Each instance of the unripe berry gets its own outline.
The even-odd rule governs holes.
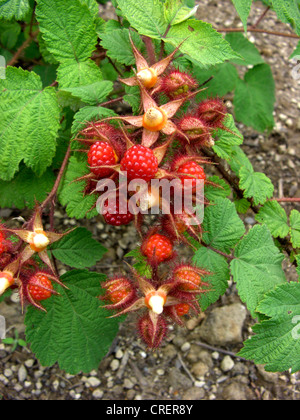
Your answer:
[[[200,287],[202,283],[202,279],[200,274],[198,273],[196,269],[190,266],[182,266],[177,268],[174,272],[174,281],[178,282],[180,286],[180,289],[184,291],[189,291],[198,290]]]
[[[174,70],[167,74],[161,79],[160,84],[159,90],[167,95],[170,99],[175,100],[187,96],[191,90],[196,89],[198,85],[197,81],[191,76],[187,73],[181,72],[178,70]]]
[[[108,302],[109,304],[105,306],[108,309],[117,309],[122,308],[131,303],[135,299],[136,295],[136,291],[133,285],[130,280],[125,277],[118,277],[108,281],[102,285],[102,288],[106,290],[105,295],[101,296],[100,299]]]
[[[147,344],[149,348],[155,348],[159,347],[165,337],[167,333],[167,323],[164,318],[160,316],[156,317],[154,321],[150,316],[148,312],[147,314],[142,317],[139,321],[138,325],[138,329],[141,337],[146,344]]]
[[[205,144],[210,142],[211,136],[211,131],[207,124],[201,119],[194,116],[184,116],[177,124],[178,129],[187,136],[189,140],[193,142],[195,141]],[[182,135],[182,139],[185,140],[185,139]]]
[[[161,108],[157,108],[153,107],[148,110],[144,115],[143,120],[143,127],[148,130],[154,132],[161,131],[166,125],[168,121],[168,119],[167,115]]]
[[[199,118],[211,127],[216,128],[221,128],[225,119],[227,114],[227,110],[226,106],[222,100],[218,98],[214,99],[208,99],[202,102],[199,106],[197,112]]]
[[[137,73],[137,77],[139,80],[143,85],[144,86],[149,89],[154,87],[156,85],[158,78],[156,73],[155,70],[154,70],[150,68],[146,68],[141,70]]]

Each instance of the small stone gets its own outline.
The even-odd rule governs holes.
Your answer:
[[[221,368],[224,373],[228,372],[232,370],[234,366],[234,362],[230,356],[225,356],[221,364]]]
[[[197,379],[202,378],[209,372],[209,368],[205,363],[200,361],[200,362],[195,363],[192,368],[191,371],[196,377]]]
[[[94,388],[98,387],[101,383],[101,382],[98,378],[92,377],[90,377],[87,379],[87,383],[90,387]]]
[[[13,371],[10,369],[5,369],[4,372],[4,376],[7,378],[11,378],[9,377],[13,376]]]
[[[21,385],[20,384],[16,384],[14,388],[15,391],[18,392],[19,392],[23,389]]]
[[[125,389],[132,389],[134,387],[134,383],[129,379],[127,377],[124,381],[124,384],[123,385]]]
[[[120,349],[118,349],[115,355],[116,359],[122,359],[124,355],[123,351]]]
[[[191,346],[192,345],[188,342],[184,343],[181,347],[181,351],[183,352],[186,352],[190,350]]]
[[[25,382],[25,381],[27,378],[27,371],[24,365],[21,365],[18,371],[18,378],[19,382]]]
[[[35,362],[35,360],[33,359],[29,359],[24,362],[26,363],[24,363],[27,368],[32,368]]]
[[[164,376],[165,372],[163,369],[159,369],[155,372],[160,376]]]
[[[60,383],[57,379],[52,383],[52,387],[55,392],[58,390]]]
[[[214,360],[218,360],[220,356],[220,354],[219,353],[215,351],[216,352],[211,353],[213,354],[211,355]]]
[[[116,371],[118,370],[120,365],[120,361],[116,359],[113,359],[110,365],[110,367],[112,371]]]
[[[30,388],[32,384],[30,381],[25,381],[24,384],[25,389],[26,388]]]
[[[93,398],[97,399],[101,399],[103,397],[104,393],[102,390],[98,389],[94,390],[92,394]]]

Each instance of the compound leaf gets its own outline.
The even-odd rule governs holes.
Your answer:
[[[8,67],[6,71],[6,80],[0,80],[0,95],[1,99],[0,106],[0,178],[7,181],[13,178],[19,167],[20,162],[24,159],[26,165],[31,168],[39,177],[43,174],[52,161],[55,154],[56,146],[56,140],[59,127],[60,115],[60,110],[56,96],[55,88],[49,87],[43,89],[41,80],[39,76],[33,72],[24,71],[20,68]]]
[[[253,317],[255,317],[258,304],[263,298],[266,293],[274,289],[274,287],[286,281],[284,272],[282,268],[282,262],[284,257],[275,245],[270,232],[266,226],[255,225],[245,237],[240,242],[236,247],[235,252],[235,258],[231,263],[231,270],[234,280],[237,284],[238,291],[241,299],[247,306]]]
[[[237,214],[234,203],[232,203],[228,198],[216,198],[214,201],[214,205],[206,208],[203,226],[203,241],[208,245],[224,252],[229,252],[236,244],[245,233],[245,226]]]
[[[300,346],[300,285],[297,281],[277,286],[274,290],[267,294],[260,304],[258,310],[266,316],[272,318],[252,327],[255,335],[245,342],[244,348],[240,351],[239,355],[253,361],[258,364],[264,364],[267,371],[278,372],[286,371],[290,369],[294,373],[300,370],[300,362],[299,358]]]
[[[100,308],[100,303],[98,297],[100,293],[100,283],[106,279],[104,275],[83,270],[74,270],[62,275],[61,280],[69,289],[55,285],[55,289],[59,292],[61,296],[55,296],[44,302],[43,305],[47,311],[47,314],[32,307],[28,309],[25,320],[27,341],[31,343],[32,350],[44,366],[51,366],[58,361],[60,369],[74,375],[82,371],[86,373],[98,368],[100,361],[106,354],[118,330],[118,320],[108,318],[109,314],[104,308]]]
[[[290,217],[290,224],[291,226],[290,231],[292,244],[294,248],[300,248],[300,215],[299,211],[295,210],[292,210]]]
[[[30,9],[29,0],[0,0],[0,19],[7,20],[15,19],[18,20],[23,20],[29,11]]]
[[[97,241],[93,239],[90,231],[82,227],[81,226],[64,237],[59,241],[52,244],[51,251],[55,258],[67,265],[74,268],[88,268],[94,266],[103,256],[107,250]]]
[[[198,250],[197,250],[193,258],[193,263],[200,268],[206,269],[208,271],[213,273],[204,280],[209,283],[209,287],[210,291],[200,296],[199,301],[202,311],[206,310],[210,305],[214,303],[218,300],[220,296],[224,295],[228,287],[228,282],[230,279],[230,273],[228,263],[224,257],[211,250],[204,247],[202,247]]]
[[[90,57],[95,48],[97,41],[97,35],[92,15],[87,6],[78,0],[74,0],[67,2],[64,0],[37,0],[36,14],[40,29],[47,48],[54,58],[60,62],[71,59],[78,61],[85,61]]]
[[[283,238],[288,235],[289,231],[288,220],[287,215],[285,211],[278,202],[274,201],[269,201],[261,208],[256,216],[256,220],[261,223],[267,226],[274,237],[279,237]]]

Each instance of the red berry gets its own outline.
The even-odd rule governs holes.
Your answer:
[[[33,300],[38,301],[42,301],[48,299],[52,296],[53,287],[51,282],[49,278],[45,275],[41,274],[38,274],[30,278],[28,285],[28,292],[31,296]]]
[[[126,213],[124,214],[119,214],[121,213],[120,208],[120,201],[122,198],[117,197],[116,201],[112,200],[107,200],[105,203],[105,208],[104,208],[102,213],[105,220],[107,224],[115,226],[127,225],[134,220],[134,215],[129,211],[127,199],[125,202],[126,204]]]
[[[183,184],[186,179],[193,180],[192,184],[193,188],[195,188],[197,184],[197,180],[201,180],[205,181],[206,177],[205,173],[203,169],[200,165],[195,162],[191,161],[186,163],[178,168],[178,172],[180,175]],[[186,174],[187,176],[183,175]]]
[[[175,306],[175,308],[177,315],[181,317],[187,314],[188,314],[188,313],[190,309],[190,305],[189,304],[181,303],[183,304],[179,304]]]
[[[9,243],[7,243],[5,235],[1,232],[0,233],[0,255],[8,250],[8,246],[6,245]]]
[[[154,154],[154,152],[150,149],[141,145],[135,145],[128,150],[125,155],[121,162],[121,170],[127,173],[128,180],[142,179],[148,182],[153,179],[158,170],[158,161]]]
[[[154,234],[145,243],[142,248],[143,252],[150,260],[153,259],[158,263],[160,263],[172,257],[173,253],[173,245],[170,239],[165,236],[158,234]]]
[[[114,165],[118,162],[118,158],[113,148],[109,143],[105,142],[101,142],[99,141],[92,145],[88,153],[88,162],[90,166],[92,172],[96,175],[103,178],[103,177],[111,175],[113,171],[108,168],[103,168],[100,166],[109,166]]]
[[[181,284],[181,289],[186,291],[199,289],[200,286],[202,282],[201,276],[196,272],[188,268],[183,267],[176,270],[175,275],[175,280],[179,281]]]
[[[132,288],[130,282],[128,285],[124,284],[119,284],[115,283],[108,287],[108,290],[109,300],[114,304],[118,303],[126,299],[132,291]]]

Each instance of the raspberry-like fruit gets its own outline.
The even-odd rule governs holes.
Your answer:
[[[151,260],[152,258],[155,262],[160,263],[171,258],[173,254],[173,245],[170,239],[163,235],[155,234],[150,237],[142,247],[143,253]]]
[[[206,179],[206,175],[203,169],[200,165],[193,161],[186,163],[178,168],[178,172],[183,184],[186,179],[193,180],[192,184],[193,188],[195,188],[197,184],[197,180],[201,180],[205,181]]]
[[[88,155],[88,162],[91,170],[95,175],[103,178],[112,174],[112,170],[108,168],[104,168],[101,166],[110,166],[114,165],[118,162],[118,158],[112,146],[109,143],[100,141],[93,144],[90,148]]]
[[[198,115],[205,123],[214,128],[221,128],[225,119],[227,115],[227,109],[225,103],[220,99],[217,98],[213,99],[208,99],[204,101],[199,105],[198,110]]]
[[[125,300],[128,296],[130,294],[131,294],[132,289],[130,284],[126,285],[127,284],[122,284],[115,283],[108,287],[108,293],[110,301],[114,304],[118,303]]]
[[[28,285],[28,292],[34,301],[42,301],[50,298],[52,295],[53,288],[51,280],[45,275],[41,274],[38,274],[30,278]]]
[[[182,303],[175,306],[176,314],[180,317],[181,317],[189,313],[190,309],[190,305],[185,303]]]
[[[181,284],[181,289],[187,291],[200,289],[199,288],[202,282],[201,276],[196,272],[186,268],[182,267],[175,272],[175,280],[179,281]]]
[[[121,170],[127,173],[128,180],[141,179],[148,182],[153,179],[158,170],[158,161],[152,150],[148,148],[141,145],[135,145],[128,150],[125,155],[121,162]]]
[[[116,201],[112,200],[106,200],[105,204],[105,208],[104,208],[102,213],[105,220],[107,224],[115,226],[129,225],[128,224],[133,221],[134,217],[134,215],[129,211],[128,204],[127,200],[125,198],[123,199],[119,197],[117,197]],[[125,200],[126,212],[125,214],[121,214],[121,211],[123,206],[120,206],[120,200]]]

